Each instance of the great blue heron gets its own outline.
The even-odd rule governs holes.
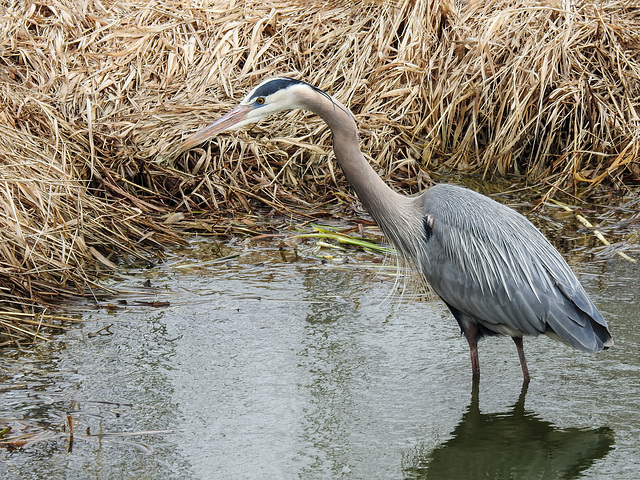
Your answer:
[[[485,196],[462,187],[445,184],[435,185],[417,197],[406,197],[394,191],[378,176],[360,151],[358,131],[353,115],[345,106],[325,92],[304,82],[288,78],[273,78],[261,82],[232,110],[182,143],[181,152],[201,143],[218,133],[253,123],[279,111],[294,109],[308,110],[320,116],[332,131],[335,156],[343,171],[364,206],[404,260],[414,265],[452,312],[469,344],[474,378],[480,374],[477,346],[478,340],[485,335],[508,335],[515,341],[525,381],[530,379],[523,349],[523,335],[537,336],[542,333],[561,340],[584,352],[596,352],[614,345],[607,324],[561,255],[535,227],[521,214]]]

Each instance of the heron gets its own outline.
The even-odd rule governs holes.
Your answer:
[[[401,260],[413,265],[450,310],[469,346],[473,379],[479,378],[478,340],[486,336],[509,335],[515,343],[524,380],[528,382],[530,377],[523,346],[523,337],[544,334],[585,352],[593,353],[612,347],[613,341],[606,322],[563,257],[531,222],[518,212],[486,196],[466,188],[450,184],[435,184],[417,196],[406,196],[395,191],[377,174],[361,152],[357,124],[351,111],[328,93],[303,81],[282,77],[265,79],[252,89],[237,106],[211,124],[187,138],[180,146],[180,153],[200,144],[220,133],[252,124],[281,111],[297,109],[310,111],[323,119],[331,131],[335,158],[360,201],[398,253]]]

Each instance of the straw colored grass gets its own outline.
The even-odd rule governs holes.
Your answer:
[[[97,276],[131,260],[155,258],[162,246],[179,240],[168,229],[179,211],[187,221],[199,215],[228,216],[263,204],[283,213],[308,209],[309,204],[343,206],[354,201],[328,156],[331,151],[330,133],[318,118],[286,113],[247,132],[224,136],[198,150],[175,156],[180,139],[228,110],[256,83],[268,75],[289,75],[312,83],[336,96],[355,112],[361,130],[362,146],[377,171],[398,189],[412,193],[430,184],[430,175],[455,172],[521,176],[529,182],[542,181],[580,196],[591,193],[599,184],[621,189],[640,181],[640,8],[633,1],[613,0],[582,2],[493,0],[461,3],[445,0],[331,2],[287,1],[55,1],[6,2],[0,13],[0,235],[0,304],[31,313],[61,297],[95,291]]]
[[[117,270],[119,264],[162,259],[162,248],[169,241],[179,241],[175,235],[150,221],[139,209],[93,195],[73,165],[72,154],[59,144],[52,144],[15,129],[0,125],[0,230],[3,236],[0,245],[0,296],[2,300],[0,315],[0,331],[10,338],[20,338],[26,335],[36,338],[40,327],[50,328],[55,325],[35,313],[41,312],[43,307],[59,305],[66,300],[85,295],[104,295],[110,291],[95,280],[100,276]],[[15,315],[28,312],[33,315]]]

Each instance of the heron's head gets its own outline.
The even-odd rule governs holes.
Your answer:
[[[318,93],[326,94],[320,90],[302,81],[281,77],[268,79],[262,82],[250,91],[240,103],[239,105],[213,123],[192,135],[181,144],[180,151],[185,151],[224,131],[236,129],[259,121],[272,114],[288,109],[305,108],[305,98]]]

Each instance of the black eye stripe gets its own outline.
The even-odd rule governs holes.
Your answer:
[[[333,98],[328,94],[322,90],[314,86],[302,81],[285,77],[278,77],[266,81],[253,92],[248,100],[250,102],[258,102],[258,98],[262,98],[262,104],[265,100],[270,95],[280,90],[283,90],[293,85],[305,85],[328,99],[333,103]],[[342,110],[350,116],[353,116],[350,112],[339,107]]]
[[[303,83],[292,79],[284,78],[276,78],[264,84],[257,89],[254,93],[252,97],[254,99],[261,97],[267,97],[277,91],[285,88],[295,83]]]

